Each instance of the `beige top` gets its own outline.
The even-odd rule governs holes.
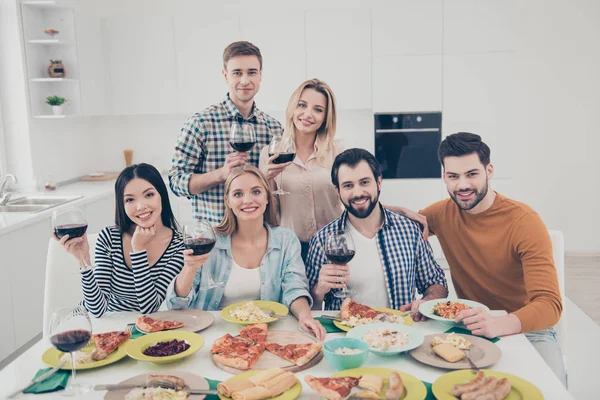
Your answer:
[[[278,188],[281,187],[291,194],[285,195],[275,195],[275,200],[278,204],[280,226],[291,228],[302,242],[308,242],[313,234],[332,221],[342,213],[342,205],[336,190],[331,181],[330,166],[324,167],[319,164],[316,158],[316,145],[315,150],[305,164],[297,156],[293,161],[279,176],[275,177],[275,182]],[[335,140],[329,166],[338,154],[343,151],[343,146]],[[268,146],[262,149],[259,164],[260,168],[268,162]]]

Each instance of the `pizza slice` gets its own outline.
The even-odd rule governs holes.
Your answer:
[[[250,345],[253,344],[250,340],[240,337],[234,337],[229,334],[225,334],[225,335],[215,340],[210,350],[210,353],[215,354],[224,352],[230,350],[240,344]]]
[[[241,337],[248,339],[256,343],[261,343],[266,344],[267,338],[267,333],[268,325],[264,323],[261,324],[251,325],[245,327],[241,329],[239,333]]]
[[[322,347],[320,343],[312,342],[314,343],[294,344],[281,345],[274,343],[269,343],[266,347],[268,351],[278,356],[299,366],[306,364],[320,352]]]
[[[174,321],[167,321],[159,320],[152,318],[148,316],[141,316],[136,319],[136,325],[137,329],[143,332],[148,333],[171,329],[176,329],[184,326],[184,322]]]
[[[306,375],[305,378],[306,383],[314,390],[321,395],[330,400],[340,400],[349,395],[352,388],[358,385],[360,377],[349,377],[327,378],[318,378],[310,375]]]
[[[341,306],[341,317],[346,320],[350,319],[352,317],[359,318],[368,318],[372,319],[381,313],[377,311],[370,307],[356,302],[350,298],[346,298],[343,302]]]
[[[114,331],[112,332],[91,335],[96,347],[92,353],[93,360],[98,361],[104,359],[111,353],[117,349],[118,347],[129,339],[132,333],[128,331]]]
[[[213,360],[223,365],[242,370],[247,370],[251,369],[261,356],[265,349],[264,344],[250,344],[238,341],[233,343],[230,349],[217,354],[213,354]]]

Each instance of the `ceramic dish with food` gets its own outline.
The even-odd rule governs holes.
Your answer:
[[[387,323],[373,323],[354,328],[348,332],[347,337],[359,339],[368,344],[370,351],[379,355],[392,355],[411,350],[422,345],[425,336],[419,331],[406,325]]]
[[[462,299],[452,299],[449,298],[445,299],[436,299],[427,301],[419,305],[419,312],[426,317],[439,321],[449,323],[455,323],[455,316],[461,311],[473,308],[482,308],[487,311],[490,311],[488,307],[480,303],[474,301]]]
[[[202,348],[204,344],[204,340],[202,336],[193,332],[181,331],[163,331],[144,335],[130,342],[127,347],[127,354],[131,357],[139,361],[151,362],[157,364],[166,364],[178,361],[193,354]],[[145,353],[154,354],[149,355]]]

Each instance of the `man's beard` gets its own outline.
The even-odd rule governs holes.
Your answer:
[[[468,189],[470,190],[465,190],[457,191],[453,193],[448,192],[450,196],[460,209],[468,211],[476,207],[484,198],[488,192],[488,183],[486,178],[485,186],[479,191]],[[470,191],[474,191],[475,197],[471,200],[467,201],[459,200],[457,196],[457,192],[458,193],[472,192]]]
[[[356,197],[349,199],[349,203],[347,204],[343,201],[342,201],[347,211],[356,217],[360,219],[367,218],[378,204],[379,200],[380,191],[378,188],[376,197],[374,198],[368,196],[364,196]],[[358,200],[365,199],[363,198],[368,198],[369,204],[367,208],[361,209],[356,209],[352,206],[352,202]]]

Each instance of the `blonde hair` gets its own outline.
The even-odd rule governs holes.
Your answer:
[[[264,223],[265,223],[271,226],[276,226],[277,222],[273,206],[273,201],[271,189],[267,182],[266,178],[260,170],[250,164],[243,164],[245,165],[234,168],[230,173],[225,183],[224,193],[226,198],[230,191],[232,182],[237,178],[246,174],[251,174],[257,177],[260,181],[265,190],[268,202],[264,214]],[[220,224],[215,229],[216,233],[223,236],[233,234],[237,229],[237,219],[232,209],[225,204],[225,212],[224,217]]]
[[[337,118],[335,97],[330,87],[323,81],[316,79],[311,79],[304,82],[295,90],[290,99],[286,111],[286,135],[295,140],[296,129],[293,120],[293,116],[300,100],[301,95],[305,89],[312,89],[324,95],[327,100],[326,114],[323,124],[316,132],[315,144],[317,145],[317,152],[316,157],[319,164],[324,167],[333,162],[332,157],[328,157],[331,151],[336,132],[336,120]]]

